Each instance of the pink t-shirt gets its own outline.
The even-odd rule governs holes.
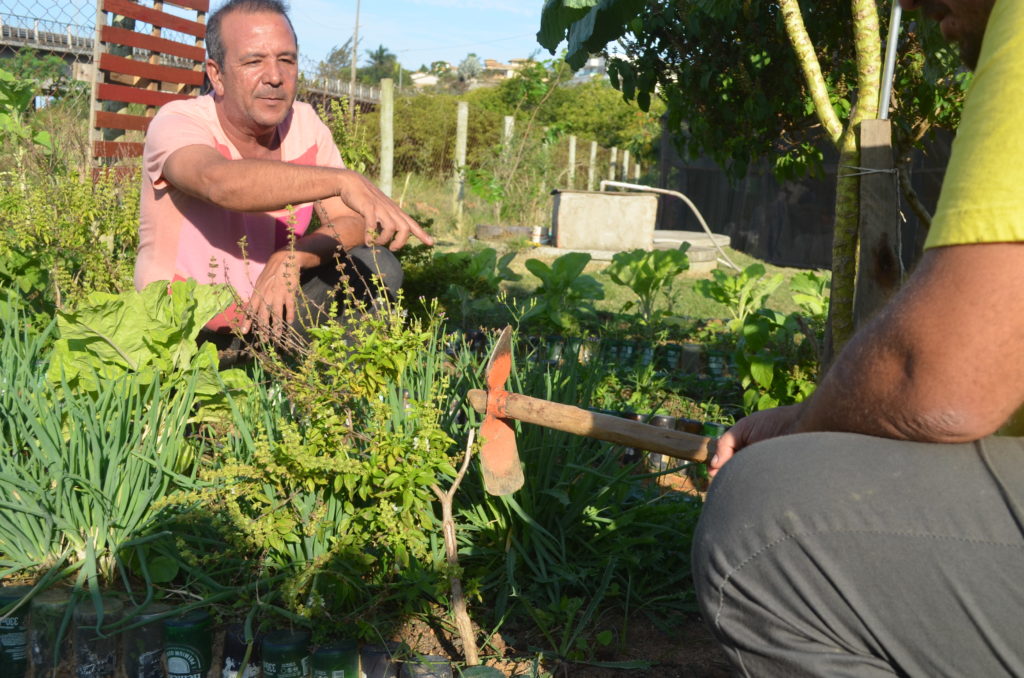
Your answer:
[[[251,296],[255,282],[272,253],[287,245],[290,217],[297,237],[305,233],[312,215],[312,203],[296,205],[293,211],[246,213],[225,209],[184,193],[168,183],[163,176],[163,163],[177,149],[191,145],[213,146],[224,158],[240,159],[241,155],[228,138],[218,120],[212,94],[190,99],[168,103],[159,110],[148,129],[143,159],[143,182],[141,198],[140,239],[135,271],[135,287],[140,290],[152,281],[194,278],[201,283],[229,283],[244,301]],[[279,127],[282,160],[296,164],[344,168],[343,162],[329,130],[308,104],[296,101],[291,112]]]

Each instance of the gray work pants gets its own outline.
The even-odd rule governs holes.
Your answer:
[[[901,442],[851,434],[831,433],[787,436],[752,445],[731,460],[713,482],[693,545],[693,571],[702,613],[742,676],[882,676],[961,677],[1024,676],[1024,439],[992,437],[974,443],[950,445]]]

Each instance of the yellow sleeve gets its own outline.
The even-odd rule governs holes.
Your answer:
[[[989,19],[978,66],[968,95],[942,188],[935,217],[925,244],[925,248],[972,243],[1024,241],[1024,3],[1017,0],[998,0]]]

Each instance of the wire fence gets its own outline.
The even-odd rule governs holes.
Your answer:
[[[512,210],[523,221],[535,220],[547,210],[551,189],[595,189],[602,178],[633,179],[639,170],[614,149],[594,148],[589,140],[578,138],[573,149],[571,137],[524,120],[516,121],[514,131],[500,113],[480,107],[471,107],[466,135],[466,170],[461,195],[486,213],[492,211],[495,219]],[[97,9],[97,0],[0,0],[0,48],[6,57],[31,49],[29,60],[47,59],[50,64],[63,62],[64,78],[74,85],[61,90],[61,95],[79,113],[83,151],[90,135],[84,122],[92,105],[89,85],[92,81]],[[415,88],[407,87],[396,93],[393,193],[436,206],[453,203],[456,172],[456,96],[420,96]],[[361,112],[340,143],[362,146],[362,170],[375,179],[380,169],[380,88],[341,79],[321,78],[320,60],[304,55],[299,67],[304,80],[299,95],[325,112],[332,110],[329,101],[341,98],[356,102]],[[164,54],[155,56],[143,50],[111,46],[126,51],[119,56],[171,65],[192,67],[195,63],[179,64],[180,59]],[[145,34],[154,33],[154,27],[138,20],[107,14],[103,18],[110,24]],[[194,45],[195,37],[163,28],[158,31],[161,38]],[[166,4],[159,9],[189,18],[187,12]],[[140,5],[153,7],[153,0],[139,0]],[[129,132],[133,140],[141,140],[141,132]]]

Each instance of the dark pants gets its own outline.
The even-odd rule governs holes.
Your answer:
[[[369,247],[361,246],[350,249],[339,261],[338,266],[333,262],[302,271],[300,281],[302,293],[297,300],[296,317],[292,326],[305,341],[309,339],[308,328],[324,324],[330,317],[333,301],[337,318],[354,303],[360,304],[368,311],[375,309],[383,296],[390,302],[395,299],[404,278],[400,263],[392,252],[385,248],[377,246]]]
[[[750,447],[731,460],[714,481],[693,542],[693,569],[701,611],[742,676],[949,676],[966,677],[1024,675],[1024,439],[992,437],[970,444],[945,445],[901,442],[850,434],[807,434],[773,439]]]
[[[383,297],[394,301],[403,279],[401,265],[393,253],[386,248],[358,246],[341,255],[337,264],[333,262],[302,271],[300,275],[301,292],[296,299],[296,316],[292,326],[298,339],[306,343],[310,338],[308,328],[319,326],[330,320],[332,305],[337,319],[356,303],[367,311],[375,310]],[[207,341],[213,342],[220,352],[223,367],[237,360],[248,338],[240,338],[232,334],[214,332],[203,329],[197,338],[200,343]]]

